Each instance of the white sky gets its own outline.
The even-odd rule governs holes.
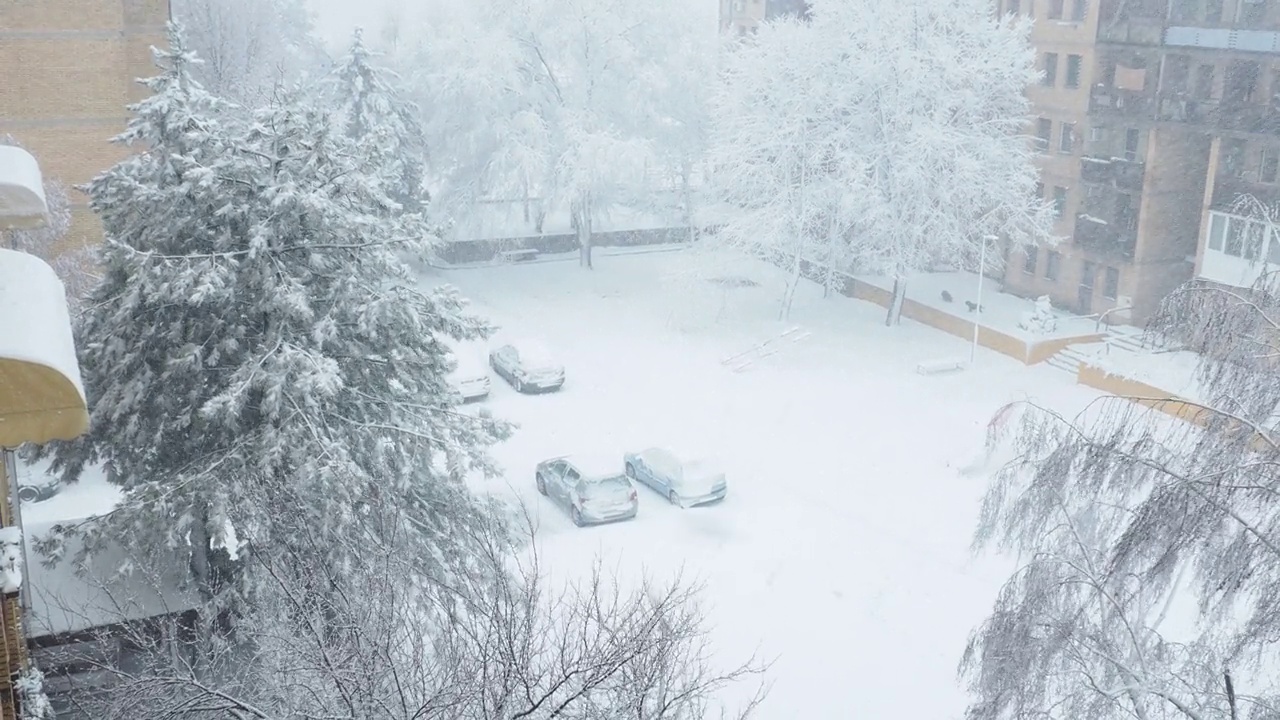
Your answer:
[[[398,10],[405,16],[412,16],[408,9],[428,4],[420,0],[307,0],[316,14],[317,30],[326,43],[332,45],[343,45],[348,41],[354,28],[358,26],[364,27],[370,34],[376,34],[383,25],[386,19]],[[686,0],[689,21],[704,25],[709,33],[717,32],[719,0]]]

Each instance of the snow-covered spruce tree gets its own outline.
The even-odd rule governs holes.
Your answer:
[[[857,266],[860,271],[893,277],[896,295],[887,322],[894,323],[908,276],[944,262],[975,268],[984,238],[994,236],[1020,244],[1049,238],[1053,214],[1033,193],[1038,174],[1025,132],[1029,108],[1024,89],[1035,79],[1034,56],[1028,40],[1029,25],[1011,17],[996,19],[987,0],[911,0],[889,4],[815,0],[808,23],[783,22],[740,44],[726,59],[723,82],[713,109],[715,183],[723,200],[746,210],[720,234],[730,243],[785,257],[794,277],[798,277],[798,257]]]
[[[401,251],[413,252],[428,236],[418,215],[388,213],[393,204],[377,179],[363,174],[357,149],[316,108],[287,99],[261,112],[251,128],[225,127],[212,118],[215,101],[188,75],[191,56],[178,28],[170,27],[170,50],[156,53],[164,73],[146,82],[155,94],[138,105],[121,141],[146,148],[93,180],[89,191],[106,233],[105,274],[75,330],[92,423],[84,439],[55,448],[54,467],[73,482],[87,463],[102,461],[125,495],[119,508],[85,528],[89,553],[118,537],[150,551],[153,561],[189,563],[192,580],[209,604],[240,607],[264,588],[264,563],[290,561],[346,568],[359,563],[364,544],[394,542],[425,575],[468,560],[467,527],[487,522],[486,510],[461,484],[469,469],[491,470],[485,448],[507,428],[489,418],[456,412],[445,377],[452,363],[443,338],[477,338],[488,330],[483,322],[464,313],[464,301],[449,287],[424,294],[399,258]]]
[[[1253,289],[1231,289],[1194,282],[1171,294],[1150,326],[1155,340],[1173,338],[1200,357],[1201,404],[1188,404],[1187,423],[1121,397],[1100,398],[1083,414],[1069,419],[1029,405],[1003,438],[995,432],[989,444],[1015,460],[997,471],[986,499],[978,535],[979,545],[1016,551],[1025,563],[1001,594],[990,618],[974,635],[964,666],[977,699],[969,711],[972,719],[1023,717],[1057,707],[1064,717],[1274,717],[1280,702],[1275,672],[1280,656],[1274,641],[1280,632],[1280,439],[1275,423],[1280,395],[1280,371],[1274,361],[1280,346],[1280,295],[1274,278],[1264,276]]]
[[[41,228],[26,230],[13,230],[3,233],[4,246],[36,256],[50,264],[65,285],[69,307],[75,313],[94,279],[93,254],[87,247],[68,247],[65,243],[72,222],[71,201],[66,187],[59,181],[46,177],[43,186],[48,212],[48,224]],[[23,147],[12,135],[0,134],[0,145]]]
[[[398,77],[391,69],[375,65],[375,55],[364,43],[362,30],[357,29],[346,55],[328,77],[325,86],[325,97],[333,109],[335,122],[357,146],[364,157],[366,173],[383,178],[385,192],[399,204],[403,211],[416,213],[424,209],[428,198],[424,183],[427,159],[426,136],[419,119],[420,110],[402,91]]]

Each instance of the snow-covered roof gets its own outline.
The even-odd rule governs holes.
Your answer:
[[[21,148],[0,144],[0,230],[30,228],[42,226],[47,222],[48,210],[43,188],[43,181],[38,164],[34,157]]]
[[[51,266],[34,256],[11,250],[0,250],[0,447],[15,447],[26,442],[44,443],[53,440],[70,440],[82,434],[88,428],[88,412],[72,335],[64,288]]]
[[[73,561],[82,546],[77,538],[67,538],[63,559],[52,568],[46,567],[41,556],[34,549],[35,541],[49,534],[53,523],[28,523],[25,532],[27,543],[26,587],[29,594],[27,621],[28,635],[33,638],[83,631],[88,629],[185,611],[196,607],[198,600],[192,589],[183,589],[184,569],[176,560],[173,567],[157,568],[131,558],[125,547],[115,546],[103,548],[82,565]]]

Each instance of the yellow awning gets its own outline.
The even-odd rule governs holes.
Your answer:
[[[87,431],[89,418],[77,360],[63,285],[49,265],[35,256],[10,250],[0,250],[0,447],[12,448],[27,442],[43,443],[53,440],[71,440]]]

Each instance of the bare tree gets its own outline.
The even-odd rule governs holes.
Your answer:
[[[1070,419],[1031,405],[1021,406],[1014,433],[991,432],[988,453],[1008,462],[998,469],[986,498],[977,538],[979,547],[996,545],[1027,560],[1004,589],[988,622],[977,632],[962,665],[977,695],[970,717],[1105,717],[1122,714],[1143,718],[1273,717],[1276,710],[1274,674],[1280,625],[1280,443],[1276,420],[1280,391],[1280,294],[1275,278],[1264,269],[1252,288],[1232,288],[1196,281],[1170,295],[1148,328],[1153,339],[1174,337],[1200,357],[1198,376],[1201,397],[1188,403],[1183,422],[1127,398],[1105,397]],[[1177,635],[1181,643],[1168,642],[1162,635]]]
[[[406,569],[416,561],[392,545],[371,541],[360,567],[316,566],[300,554],[297,562],[275,562],[265,569],[274,582],[273,600],[235,619],[209,643],[201,646],[179,615],[171,615],[164,625],[128,622],[111,631],[132,650],[127,663],[94,651],[79,660],[112,678],[111,686],[76,699],[91,717],[113,720],[161,718],[259,720],[333,718],[396,720],[509,720],[515,718],[621,718],[681,720],[712,717],[724,688],[761,677],[766,667],[754,660],[724,672],[713,663],[695,587],[678,579],[667,585],[646,581],[629,590],[596,566],[586,579],[555,590],[546,579],[535,551],[527,546],[513,565],[515,546],[499,531],[482,539],[488,553],[477,563],[491,572],[461,573],[421,587],[408,584]],[[732,717],[746,718],[764,696],[764,685]],[[319,586],[336,592],[313,592]]]

